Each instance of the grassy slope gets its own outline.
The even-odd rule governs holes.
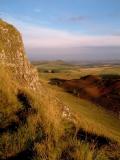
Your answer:
[[[50,86],[49,84],[49,87],[55,90],[58,97],[66,104],[71,108],[71,110],[78,114],[78,115],[80,119],[80,125],[87,130],[101,135],[101,134],[107,136],[120,142],[120,121],[115,117],[102,108],[94,105],[91,103],[85,100],[81,99],[79,99],[67,93],[66,93],[61,89],[55,86]],[[120,67],[116,67],[108,66],[110,67],[106,67],[82,68],[78,67],[80,66],[71,67],[71,66],[66,69],[66,67],[64,68],[63,64],[61,67],[61,72],[59,73],[40,73],[40,78],[42,78],[43,82],[47,83],[48,82],[50,78],[68,78],[66,79],[78,78],[85,75],[90,74],[115,74],[120,73]],[[46,67],[51,69],[51,65],[49,64],[39,65],[39,67],[40,69]],[[57,68],[58,66],[56,64],[52,66],[52,69]],[[60,68],[60,64],[59,66],[59,70]]]
[[[111,114],[104,110],[103,108],[95,106],[95,105],[85,100],[81,99],[79,99],[70,94],[56,88],[57,90],[57,94],[60,99],[71,108],[71,110],[75,112],[80,118],[81,127],[85,128],[88,131],[96,133],[99,135],[104,135],[114,139],[120,142],[120,121]]]
[[[61,117],[61,112],[59,106],[56,102],[51,95],[47,94],[49,91],[45,88],[39,93],[34,92],[25,88],[22,88],[19,84],[13,77],[11,72],[6,68],[0,65],[0,159],[3,160],[15,159],[18,160],[30,160],[34,159],[39,160],[56,160],[62,150],[57,151],[57,145],[60,138],[63,133],[64,135],[64,129]]]
[[[13,78],[11,73],[6,69],[0,65],[0,115],[1,113],[0,122],[0,159],[3,160],[62,160],[70,159],[77,160],[92,160],[94,156],[99,160],[102,155],[98,153],[96,156],[96,150],[91,150],[88,144],[79,142],[71,136],[69,136],[64,139],[65,133],[65,127],[63,121],[61,117],[61,112],[59,104],[54,100],[54,91],[48,90],[47,88],[43,88],[41,91],[42,94],[36,93],[32,93],[31,91],[21,87]]]
[[[21,87],[13,78],[9,71],[1,67],[0,68],[0,95],[1,93],[0,100],[0,105],[1,113],[4,115],[2,121],[0,121],[0,131],[2,131],[0,135],[0,159],[3,160],[17,159],[18,160],[62,160],[70,159],[75,160],[92,160],[94,159],[99,160],[103,159],[104,160],[108,160],[108,158],[106,157],[115,157],[117,153],[117,159],[118,159],[119,154],[116,149],[114,153],[109,150],[109,156],[107,154],[105,150],[96,150],[92,144],[88,144],[86,141],[82,142],[76,139],[76,134],[69,125],[68,121],[62,120],[60,112],[61,114],[60,106],[54,98],[59,92],[63,99],[61,91],[51,89],[46,83],[41,90],[40,94],[38,93],[33,93],[31,91]],[[81,125],[77,124],[75,127],[79,128],[87,123],[82,113],[81,121]],[[68,98],[64,95],[63,101],[67,103],[69,101],[72,105],[72,99],[68,96],[71,100],[71,101],[66,99]]]

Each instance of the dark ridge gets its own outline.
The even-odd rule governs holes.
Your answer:
[[[72,94],[80,98],[88,100],[93,103],[99,106],[101,106],[103,107],[110,112],[111,112],[119,118],[120,114],[120,75],[105,74],[103,75],[89,75],[82,77],[79,79],[74,79],[68,80],[56,78],[52,79],[51,78],[49,83],[53,85],[56,85],[64,89],[64,91]]]
[[[32,160],[34,158],[35,154],[34,150],[33,152],[34,142],[31,142],[31,143],[28,148],[27,148],[23,151],[22,151],[14,156],[4,159],[1,160]]]
[[[116,80],[120,80],[120,75],[114,74],[101,74],[100,76],[104,79],[109,79],[114,80],[112,79]]]
[[[35,158],[36,152],[34,149],[35,142],[36,143],[41,143],[43,139],[44,141],[45,137],[46,139],[45,134],[41,125],[39,123],[36,128],[36,135],[35,139],[31,141],[32,140],[28,140],[28,142],[26,144],[26,149],[20,152],[14,156],[9,157],[5,158],[0,158],[0,160],[33,160],[34,156]]]
[[[77,133],[77,139],[81,140],[82,141],[86,141],[88,144],[88,142],[93,144],[94,143],[96,148],[101,148],[103,146],[109,145],[110,143],[114,143],[116,142],[112,142],[110,139],[103,136],[99,136],[93,133],[90,133],[81,128],[81,130],[80,128],[78,132]]]
[[[44,133],[43,129],[39,123],[36,128],[36,136],[34,140],[32,142],[31,140],[29,141],[28,142],[26,146],[27,146],[26,149],[20,152],[14,156],[8,157],[9,158],[0,159],[1,160],[33,160],[34,156],[35,158],[36,152],[37,151],[33,150],[35,143],[39,143],[46,138]]]
[[[32,107],[28,99],[27,95],[23,92],[19,91],[17,95],[18,100],[21,102],[21,103],[26,109],[31,108],[32,108]]]
[[[12,132],[17,132],[18,129],[20,125],[20,123],[16,122],[11,122],[10,124],[5,127],[1,128],[0,129],[0,134],[2,134],[7,132],[14,133]]]
[[[49,84],[54,85],[58,85],[59,86],[63,84],[66,80],[57,78],[51,78],[49,82]]]
[[[71,147],[67,147],[64,151],[62,151],[61,157],[60,155],[60,160],[75,160],[71,155],[71,153],[74,153],[74,149],[75,150],[73,146],[69,146]]]
[[[33,115],[31,114],[36,114],[37,113],[36,109],[32,108],[27,109],[19,110],[16,114],[19,119],[19,120],[21,124],[25,124],[27,121],[28,116]]]
[[[34,141],[34,142],[39,143],[43,141],[47,138],[47,136],[43,127],[41,124],[37,124],[36,129],[36,137]]]
[[[25,150],[17,154],[16,156],[5,159],[6,160],[32,160],[34,156],[34,154],[32,150],[28,149]]]
[[[37,113],[36,109],[30,108],[32,109],[25,110],[27,109],[19,110],[20,111],[16,112],[16,115],[18,119],[18,121],[14,121],[9,123],[7,126],[3,127],[0,128],[0,133],[2,134],[7,132],[14,133],[12,132],[17,132],[18,128],[25,124],[27,121],[28,116],[30,116],[32,114],[36,114]]]

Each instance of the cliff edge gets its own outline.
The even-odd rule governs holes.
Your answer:
[[[36,70],[30,63],[26,56],[24,47],[21,35],[17,29],[13,26],[7,23],[0,19],[0,63],[10,68],[11,72],[12,71],[15,78],[19,83],[21,85],[28,88],[35,90],[39,89],[40,86],[38,74]]]

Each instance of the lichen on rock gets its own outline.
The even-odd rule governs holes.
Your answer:
[[[39,89],[40,85],[38,74],[36,70],[30,63],[26,56],[24,47],[21,35],[17,29],[13,26],[7,23],[0,19],[0,63],[1,63],[6,66],[12,71],[14,76],[19,83],[21,85],[29,88],[35,90]]]

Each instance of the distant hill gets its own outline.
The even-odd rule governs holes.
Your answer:
[[[47,64],[51,65],[49,64],[53,65],[51,64],[56,65],[54,64],[59,65],[70,64],[68,63],[67,62],[62,60],[49,61],[45,60],[47,61],[42,60],[44,61],[31,61],[32,64],[35,65]]]
[[[65,91],[69,92],[75,95],[84,99],[87,99],[98,105],[105,107],[108,110],[114,112],[118,117],[120,114],[120,75],[103,75],[99,76],[93,75],[89,75],[87,76],[82,77],[79,79],[73,79],[69,80],[59,79],[51,79],[51,82],[52,84],[56,84],[61,87],[65,89]]]

